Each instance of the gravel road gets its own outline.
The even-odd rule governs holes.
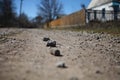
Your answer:
[[[3,28],[5,29],[0,29],[0,80],[120,80],[120,36],[116,37],[109,34],[103,33],[83,32],[79,32],[64,30],[53,30],[33,29],[11,29]],[[62,56],[59,57],[51,55],[50,52],[51,48],[50,47],[46,47],[47,42],[44,42],[43,39],[44,37],[48,37],[52,40],[56,41],[57,45],[55,48],[59,49],[62,55]],[[67,67],[65,68],[59,68],[55,65],[60,62],[64,62]]]

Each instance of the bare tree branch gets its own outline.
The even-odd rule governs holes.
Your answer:
[[[58,16],[63,13],[62,12],[63,6],[62,8],[63,5],[57,0],[42,0],[39,5],[38,7],[39,15],[40,16],[41,16],[44,22],[49,22],[53,20]]]

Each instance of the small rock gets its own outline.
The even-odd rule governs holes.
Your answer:
[[[2,54],[1,51],[0,54]]]
[[[101,34],[104,34],[104,32],[101,32]]]
[[[95,38],[98,40],[101,38],[99,37]]]
[[[97,69],[96,74],[102,74],[102,72],[98,70]]]
[[[79,54],[78,58],[82,57],[80,56]]]
[[[17,40],[15,38],[12,40]]]
[[[120,41],[117,41],[117,43],[120,43]]]
[[[118,75],[120,75],[120,72],[118,72]]]
[[[56,47],[56,41],[48,41],[46,46],[49,47]]]
[[[64,62],[59,62],[55,65],[59,68],[67,68]]]
[[[117,65],[120,65],[120,61],[119,62],[118,60]]]
[[[44,41],[46,42],[50,40],[50,38],[44,37],[43,40]]]
[[[51,49],[50,51],[50,55],[51,54],[55,56],[61,56],[60,50],[56,49]]]

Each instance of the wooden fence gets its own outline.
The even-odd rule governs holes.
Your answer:
[[[67,16],[65,16],[56,20],[53,21],[49,23],[49,25],[51,28],[62,27],[70,27],[74,25],[84,25],[86,21],[85,16],[85,10],[80,10],[80,11],[73,13]],[[45,27],[47,26],[46,24]]]
[[[53,21],[48,24],[45,25],[44,26],[44,27],[48,27],[49,24],[50,29],[51,28],[53,28],[60,27],[58,28],[63,27],[69,27],[74,26],[85,25],[85,24],[90,22],[91,21],[103,21],[103,22],[107,21],[116,20],[120,20],[120,11],[115,12],[113,11],[98,10],[85,10],[83,9],[79,11],[71,14],[67,16],[65,16],[56,20]]]

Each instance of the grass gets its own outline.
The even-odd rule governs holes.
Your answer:
[[[84,26],[68,27],[64,27],[60,28],[62,27],[58,28],[58,27],[53,29],[49,28],[45,29],[48,30],[65,30],[76,31],[80,32],[78,31],[85,31],[89,32],[102,33],[100,32],[105,33],[106,33],[114,35],[119,35],[120,37],[120,22],[118,21],[111,21],[103,23],[101,22],[92,22],[88,24],[87,24]]]
[[[102,32],[111,34],[116,35],[120,35],[120,22],[118,21],[111,21],[103,23],[98,22],[98,23],[93,22],[81,28],[81,29],[86,30],[92,31],[100,33]]]

